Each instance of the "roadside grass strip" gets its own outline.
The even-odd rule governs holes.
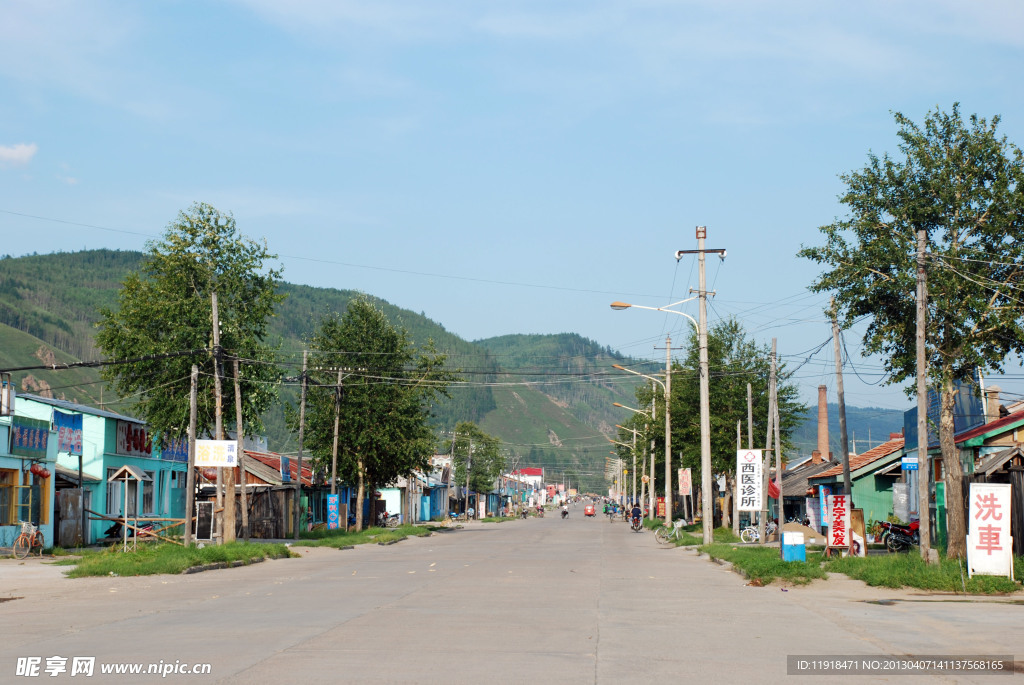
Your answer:
[[[766,585],[777,579],[797,584],[806,584],[815,579],[826,579],[827,574],[820,564],[821,556],[809,554],[807,562],[786,562],[781,559],[777,548],[736,547],[728,543],[717,543],[699,547],[698,551],[707,555],[713,559],[728,561],[737,569],[741,571],[752,581]]]
[[[284,544],[267,544],[235,542],[219,546],[209,545],[202,548],[191,546],[187,548],[167,543],[150,543],[140,544],[137,551],[123,552],[114,547],[84,555],[80,559],[59,561],[58,565],[75,565],[67,574],[71,578],[93,576],[134,576],[160,574],[179,574],[190,568],[209,564],[238,562],[249,563],[255,559],[289,558],[290,552]]]
[[[359,532],[348,532],[340,529],[330,530],[322,530],[300,533],[301,545],[312,547],[323,546],[339,549],[343,547],[358,545],[362,544],[396,542],[411,537],[420,537],[430,535],[432,531],[429,527],[404,524],[395,528],[389,528],[371,527]]]
[[[993,594],[1010,593],[1022,590],[1022,584],[1005,577],[975,575],[968,579],[966,562],[943,558],[938,565],[928,564],[916,553],[874,555],[866,557],[839,557],[827,560],[823,566],[827,571],[841,573],[872,586],[892,588],[908,587],[941,592],[976,594]],[[1014,557],[1015,577],[1020,578],[1024,568],[1024,558]]]

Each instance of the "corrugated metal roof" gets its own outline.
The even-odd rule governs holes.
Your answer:
[[[53,399],[30,394],[20,393],[17,399],[28,399],[53,406],[67,411],[71,411],[100,417],[117,419],[145,425],[145,421],[133,417],[64,400]]]
[[[809,486],[808,479],[813,477],[826,470],[831,469],[834,465],[832,462],[826,461],[818,464],[814,464],[807,462],[794,469],[784,471],[782,481],[783,497],[804,497]]]

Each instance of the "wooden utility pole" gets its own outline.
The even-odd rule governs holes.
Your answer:
[[[335,396],[335,408],[333,432],[332,462],[331,467],[331,495],[337,494],[337,462],[339,435],[340,415],[341,386],[342,382],[342,369],[339,368]]]
[[[738,503],[738,482],[735,475],[732,478],[733,482],[732,493],[732,501],[731,514],[732,518],[731,525],[734,535],[738,536],[740,532],[739,528]],[[736,447],[738,454],[742,449],[742,420],[737,420]]]
[[[926,312],[928,295],[925,267],[926,262],[927,230],[923,228],[917,231],[917,259],[916,341],[917,421],[918,441],[917,454],[918,504],[920,547],[921,556],[926,561],[930,561],[930,521],[929,517],[930,483],[930,463],[928,455],[927,408]]]
[[[838,408],[840,431],[840,447],[842,451],[844,490],[848,497],[849,507],[852,511],[854,506],[852,494],[852,488],[849,459],[849,445],[847,431],[842,369],[842,362],[836,306],[834,296],[831,300],[831,313],[837,384]]]
[[[250,531],[248,517],[247,480],[246,471],[246,459],[244,449],[244,430],[240,378],[240,370],[239,361],[237,356],[233,361],[235,400],[236,412],[236,429],[237,449],[241,499],[241,519],[243,538],[247,543],[250,538]]]
[[[671,428],[670,424],[671,374],[671,360],[670,356],[671,340],[667,335],[666,345],[665,414],[665,518],[665,526],[672,526],[672,484],[671,461]]]
[[[302,478],[302,471],[304,436],[305,410],[306,406],[308,350],[304,349],[301,378],[300,411],[299,441],[297,459],[297,470],[294,485],[294,506],[293,529],[293,539],[298,541],[301,520]]]
[[[698,243],[699,289],[699,315],[698,334],[699,338],[700,398],[700,408],[702,495],[702,520],[703,544],[713,544],[713,527],[714,505],[712,499],[712,466],[711,459],[709,375],[707,307],[706,270],[706,254],[705,250],[706,226],[700,226],[695,229]],[[718,253],[724,258],[724,251]]]
[[[758,524],[759,544],[763,545],[766,541],[766,525],[769,512],[768,498],[768,485],[775,414],[776,390],[776,367],[774,362],[776,355],[776,340],[773,338],[772,355],[772,362],[769,381],[769,395],[768,422],[766,434],[765,454],[762,464],[762,508]]]
[[[185,524],[183,534],[183,542],[186,548],[191,544],[192,530],[192,520],[195,509],[195,463],[197,419],[197,402],[198,366],[193,364],[191,370],[190,409],[190,416],[188,432],[188,452],[186,476],[186,491]]]
[[[235,505],[234,470],[217,467],[217,506],[219,513],[216,518],[220,521],[219,538],[221,544],[235,540]],[[211,294],[213,333],[215,393],[215,440],[225,440],[223,421],[223,353],[220,343],[220,324],[217,292],[213,290]]]
[[[781,439],[780,430],[780,414],[777,389],[777,383],[772,387],[773,399],[772,403],[773,407],[774,442],[776,473],[776,480],[779,490],[777,502],[777,514],[779,521],[778,533],[780,540],[780,557],[782,552],[781,542],[782,527],[784,523],[784,501],[782,489]],[[777,338],[772,339],[772,376],[777,378]]]

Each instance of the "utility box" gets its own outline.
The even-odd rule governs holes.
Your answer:
[[[785,531],[782,534],[782,559],[787,562],[800,561],[806,561],[806,546],[804,540],[804,536],[803,532]]]

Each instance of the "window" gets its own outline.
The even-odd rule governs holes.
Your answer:
[[[0,525],[16,525],[17,521],[16,508],[15,504],[17,500],[18,493],[17,486],[18,471],[11,469],[0,469]]]
[[[154,492],[155,483],[154,478],[155,472],[151,471],[145,471],[146,476],[150,479],[138,484],[142,491],[142,514],[151,515],[155,513],[154,508],[155,497]]]

